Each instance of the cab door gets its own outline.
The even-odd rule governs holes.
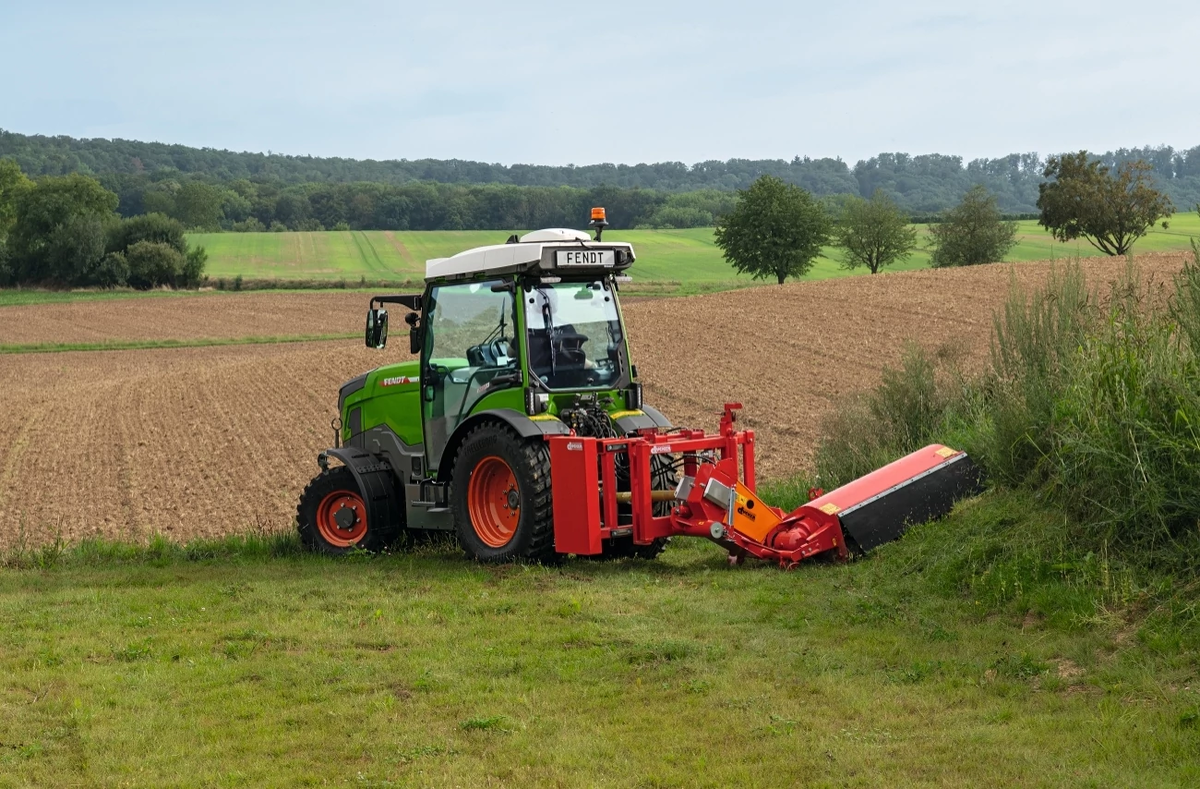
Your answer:
[[[422,410],[428,468],[436,469],[450,437],[482,397],[501,384],[520,383],[520,371],[512,284],[500,280],[433,286],[426,300],[423,352],[421,361]]]

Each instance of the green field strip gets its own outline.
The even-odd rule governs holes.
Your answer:
[[[211,338],[144,340],[113,340],[91,343],[50,343],[0,344],[0,354],[19,354],[166,349],[267,344],[279,344],[343,340],[360,338],[360,333],[346,334],[294,335],[272,336],[254,336],[235,338]]]
[[[304,279],[326,280],[376,278],[398,281],[423,278],[425,260],[448,257],[471,247],[503,243],[509,234],[504,231],[331,231],[294,233],[194,234],[188,239],[209,250],[208,275],[213,278]],[[611,230],[604,238],[633,243],[638,259],[630,273],[636,281],[678,283],[682,286],[704,283],[738,283],[749,278],[734,272],[715,243],[712,227],[675,230]],[[1005,258],[1008,262],[1053,259],[1069,259],[1101,255],[1084,238],[1061,244],[1034,220],[1018,221],[1018,243]],[[1200,237],[1200,218],[1193,213],[1180,213],[1170,219],[1168,228],[1154,228],[1134,245],[1134,254],[1189,250],[1191,237]],[[865,269],[845,270],[838,250],[828,246],[803,280],[814,280],[865,274]],[[928,268],[930,258],[928,225],[918,225],[918,247],[910,257],[886,270],[901,271]]]

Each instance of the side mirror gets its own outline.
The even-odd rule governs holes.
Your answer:
[[[365,340],[366,347],[370,348],[381,349],[386,346],[388,327],[388,319],[387,310],[380,308],[373,308],[368,310],[366,321]]]
[[[411,312],[405,315],[405,322],[409,325],[410,349],[410,353],[415,355],[421,352],[422,341],[419,322],[419,314],[415,312]]]

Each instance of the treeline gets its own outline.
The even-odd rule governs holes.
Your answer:
[[[115,213],[119,198],[93,179],[76,173],[30,180],[11,161],[0,159],[0,287],[15,285],[40,285],[56,287],[129,287],[141,289],[160,287],[193,287],[201,282],[207,255],[202,247],[189,247],[182,222],[159,213],[123,218]]]
[[[966,161],[957,155],[884,153],[851,166],[839,159],[747,160],[710,161],[689,165],[679,162],[627,165],[601,164],[581,166],[502,165],[458,160],[361,160],[237,152],[158,143],[23,135],[0,130],[0,158],[12,158],[32,177],[78,172],[95,176],[119,196],[122,215],[169,207],[155,192],[171,195],[192,182],[221,188],[251,205],[232,198],[218,224],[229,229],[252,218],[267,229],[275,222],[283,229],[347,226],[364,229],[502,229],[578,223],[577,205],[597,200],[593,194],[624,199],[619,227],[687,227],[713,224],[708,203],[718,199],[711,194],[743,189],[765,174],[799,186],[817,196],[848,195],[871,197],[880,188],[910,215],[926,216],[950,209],[976,184],[986,187],[1006,215],[1034,214],[1046,160],[1034,152]],[[1179,206],[1200,203],[1200,146],[1185,150],[1164,146],[1114,150],[1097,156],[1107,166],[1140,159],[1149,162],[1155,184]],[[680,201],[679,194],[699,191],[701,195]]]
[[[275,181],[259,182],[241,179],[223,184],[179,177],[161,179],[115,174],[99,175],[99,182],[118,196],[118,211],[123,217],[153,212],[171,216],[193,229],[245,231],[396,230],[513,230],[543,227],[575,227],[586,221],[591,206],[604,205],[614,228],[680,228],[709,226],[736,201],[736,193],[713,190],[673,193],[611,187],[592,188],[438,184],[429,182],[395,185],[366,182],[286,185]]]

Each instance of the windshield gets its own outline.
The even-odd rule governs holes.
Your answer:
[[[621,376],[624,352],[622,331],[613,294],[599,281],[536,285],[524,294],[527,322],[529,367],[550,389],[603,388],[613,386]]]

